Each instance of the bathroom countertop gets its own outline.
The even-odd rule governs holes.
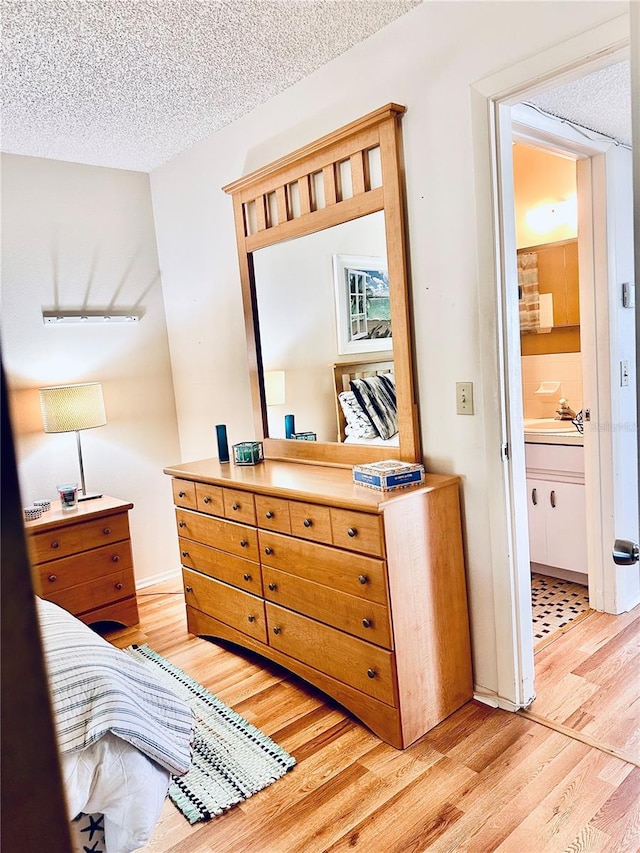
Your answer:
[[[525,443],[547,444],[566,445],[576,445],[583,446],[584,442],[584,436],[577,432],[573,433],[559,432],[555,433],[550,431],[538,432],[530,432],[525,429]]]

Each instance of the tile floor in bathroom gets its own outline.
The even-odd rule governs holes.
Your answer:
[[[587,587],[576,583],[546,576],[538,573],[532,573],[531,579],[532,591],[532,610],[534,651],[538,651],[590,613]]]

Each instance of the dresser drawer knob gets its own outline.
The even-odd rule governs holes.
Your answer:
[[[111,530],[109,527],[105,527],[103,530],[103,534],[105,535],[109,535],[111,534]]]
[[[265,517],[268,519],[274,518],[273,517],[273,512],[269,510],[265,513]]]
[[[59,542],[57,541],[53,541],[51,544],[51,548],[54,549],[58,549],[59,547]]]
[[[193,588],[189,585],[188,584],[185,588],[186,593],[191,593],[193,592]]]
[[[182,521],[179,521],[178,525],[180,528],[184,528],[186,526],[186,522]]]
[[[189,552],[185,550],[181,552],[183,558],[187,558],[189,556]]]
[[[367,670],[367,675],[370,679],[374,679],[376,676],[376,672],[375,670],[370,668],[370,669]]]
[[[119,591],[122,590],[123,586],[122,582],[117,582],[115,585],[115,589]]]
[[[273,629],[274,634],[278,635],[281,633],[281,629],[279,626],[275,626]]]
[[[303,523],[306,528],[310,528],[312,525],[312,520],[308,518],[304,518]]]
[[[358,532],[357,529],[353,528],[348,528],[347,533],[348,536],[352,538],[356,537]]]
[[[243,576],[243,579],[248,582],[251,581],[252,577],[249,573],[245,573]]]
[[[362,620],[362,624],[364,628],[369,628],[373,625],[372,624],[371,620],[365,618]]]
[[[368,583],[368,579],[367,577],[363,575],[359,575],[358,578],[359,583],[363,585],[365,585]]]
[[[120,558],[118,554],[112,556],[112,562],[116,563],[119,562]]]
[[[269,555],[273,554],[273,549],[270,547],[266,547],[265,550],[265,554],[268,555]]]
[[[247,547],[249,543],[248,542],[248,541],[243,539],[241,540],[240,541],[240,546],[243,548]]]
[[[237,502],[232,505],[232,510],[237,511],[240,509],[240,505]]]
[[[178,493],[178,497],[180,498],[184,498],[186,495],[187,494],[183,491],[181,491]]]
[[[53,583],[57,580],[57,576],[54,574],[52,574],[48,576],[48,581],[52,583]]]
[[[205,504],[209,504],[211,502],[211,498],[207,496],[205,497],[204,497],[203,501]]]
[[[277,588],[277,584],[273,582],[270,582],[268,585],[269,590],[271,591],[275,591]]]
[[[253,615],[249,615],[248,617],[248,621],[251,623],[255,622],[256,617]]]

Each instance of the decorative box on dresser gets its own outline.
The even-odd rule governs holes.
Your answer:
[[[35,589],[38,595],[59,605],[87,624],[103,621],[114,621],[129,627],[139,622],[133,567],[128,514],[134,504],[106,496],[79,502],[76,509],[63,511],[59,501],[53,501],[51,509],[36,520],[26,522],[25,527]]]
[[[273,460],[244,468],[212,459],[165,468],[172,479],[189,629],[194,634],[228,640],[275,661],[335,698],[385,741],[400,749],[408,746],[472,697],[470,646],[457,477],[427,475],[424,484],[392,492],[379,492],[353,484],[351,469]]]

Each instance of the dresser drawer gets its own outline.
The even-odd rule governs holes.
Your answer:
[[[393,649],[388,611],[386,607],[346,593],[337,591],[326,586],[274,569],[266,567],[262,569],[265,597],[269,600],[386,648]]]
[[[101,546],[106,543],[130,539],[127,512],[107,516],[100,519],[72,524],[36,533],[29,537],[29,551],[32,562],[35,564],[77,553]]]
[[[259,562],[257,538],[257,531],[250,527],[219,518],[203,515],[185,510],[177,509],[176,514],[179,536],[231,553],[253,562]]]
[[[331,508],[330,512],[333,544],[339,547],[380,556],[385,556],[382,528],[382,516],[375,514],[356,512]]]
[[[79,614],[127,597],[135,596],[135,586],[133,573],[131,569],[124,569],[107,576],[96,578],[66,589],[54,590],[47,590],[44,597],[74,614]]]
[[[179,537],[179,542],[182,565],[258,595],[262,595],[261,569],[258,563],[253,563],[235,555],[220,551],[203,544]]]
[[[127,569],[131,570],[133,565],[130,542],[126,540],[110,545],[106,545],[83,554],[79,554],[41,564],[36,567],[40,594],[48,598],[54,592],[61,590],[108,575],[119,570]]]
[[[300,540],[268,531],[259,530],[260,549],[263,566],[269,566],[370,601],[379,603],[386,606],[388,602],[385,564],[383,560],[344,551],[333,547]]]
[[[331,525],[329,508],[317,505],[291,501],[289,505],[289,512],[292,535],[311,540],[331,544]]]
[[[186,605],[193,607],[246,634],[261,642],[266,643],[266,626],[263,600],[255,596],[203,575],[185,568],[183,574]]]
[[[199,511],[222,517],[224,513],[223,488],[200,483],[195,483],[196,499],[196,507]]]
[[[392,706],[397,704],[394,686],[395,680],[395,661],[392,653],[354,637],[346,635],[335,629],[267,602],[266,607],[269,645],[298,660]]]
[[[223,492],[224,516],[231,520],[253,525],[256,525],[256,517],[253,494],[245,491],[237,490],[233,490],[225,488]]]
[[[261,528],[287,533],[291,533],[291,527],[289,511],[289,502],[285,499],[281,499],[268,496],[256,495],[255,500],[257,525]]]
[[[178,479],[174,478],[172,482],[173,499],[175,504],[185,508],[194,509],[197,507],[196,496],[196,484],[192,481]]]

